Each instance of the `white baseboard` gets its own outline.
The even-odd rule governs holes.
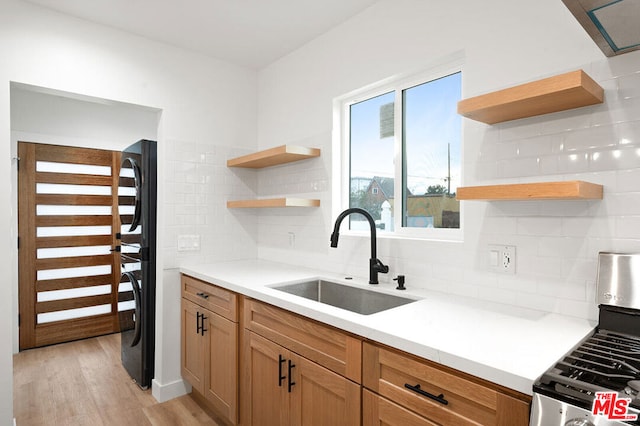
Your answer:
[[[165,384],[161,384],[154,379],[152,381],[152,395],[157,401],[161,403],[175,398],[189,393],[191,392],[191,385],[187,382],[181,379],[170,383]]]

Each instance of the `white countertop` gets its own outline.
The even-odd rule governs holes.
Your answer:
[[[467,298],[422,290],[411,290],[411,282],[407,282],[407,291],[395,291],[395,285],[383,284],[372,286],[364,280],[345,280],[344,277],[293,266],[257,260],[249,260],[195,265],[181,267],[181,272],[197,278],[370,339],[527,394],[531,396],[533,382],[562,356],[592,331],[596,325],[587,320]],[[362,315],[289,294],[269,287],[283,283],[292,283],[319,277],[327,278],[350,285],[422,300],[370,315]]]

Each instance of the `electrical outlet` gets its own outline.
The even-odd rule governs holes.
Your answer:
[[[490,271],[499,272],[511,274],[515,274],[516,264],[516,247],[508,245],[489,245],[489,258],[488,262]]]
[[[516,247],[514,246],[504,246],[502,254],[502,263],[501,267],[502,271],[506,273],[515,274],[516,263],[516,259],[515,255]]]

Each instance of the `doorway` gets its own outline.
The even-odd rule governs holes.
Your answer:
[[[18,141],[36,141],[43,144],[95,149],[119,152],[137,140],[147,138],[157,140],[161,114],[161,110],[145,106],[104,99],[16,82],[11,82],[10,86],[11,150],[14,157],[18,157]],[[14,266],[10,272],[14,296],[13,309],[15,321],[13,331],[13,353],[19,352],[20,343],[18,322],[19,318],[18,283],[18,250],[14,248],[12,262]],[[12,191],[14,195],[11,208],[16,213],[18,209],[17,166],[12,168]],[[12,226],[11,231],[14,238],[18,237],[17,219]]]
[[[18,146],[19,166],[18,170],[19,300],[19,345],[21,350],[106,334],[119,331],[118,316],[118,288],[120,280],[120,256],[116,250],[116,233],[120,232],[118,198],[120,152],[115,151],[20,142]],[[119,301],[126,304],[132,298],[127,292],[128,299]]]

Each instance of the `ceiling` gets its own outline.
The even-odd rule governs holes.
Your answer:
[[[379,0],[89,0],[24,0],[31,3],[70,15],[198,52],[244,66],[260,69],[291,52],[335,26],[345,21]]]

